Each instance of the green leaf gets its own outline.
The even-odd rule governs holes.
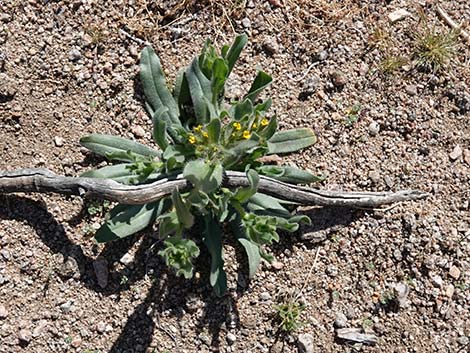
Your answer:
[[[244,34],[237,36],[234,41],[230,48],[227,49],[227,47],[223,48],[222,53],[222,54],[226,60],[227,58],[229,73],[231,72],[235,64],[238,59],[241,52],[246,44],[248,40],[248,37]]]
[[[196,244],[191,240],[181,238],[177,236],[173,236],[164,241],[165,248],[159,252],[159,255],[163,257],[167,266],[173,267],[176,271],[177,276],[182,275],[187,279],[193,278],[193,267],[192,260],[198,257],[200,253],[200,251]]]
[[[285,131],[281,131],[277,132],[269,139],[267,143],[268,147],[268,154],[285,153],[293,152],[310,146],[316,143],[316,137],[312,130],[308,128],[299,128]]]
[[[159,237],[162,239],[175,232],[180,235],[182,231],[182,227],[179,221],[175,210],[161,215],[156,219],[159,223]]]
[[[268,99],[261,103],[257,104],[254,108],[255,111],[259,113],[266,113],[270,108],[272,104],[272,100],[273,99],[269,98]]]
[[[228,67],[224,59],[218,58],[213,63],[211,80],[212,94],[213,103],[216,104],[219,97],[223,92],[225,83],[228,76]]]
[[[186,76],[185,69],[183,69],[178,72],[176,79],[175,87],[173,95],[178,105],[180,113],[180,120],[183,125],[187,125],[191,118],[191,107],[192,105],[191,96],[188,83]]]
[[[244,238],[239,237],[238,240],[244,248],[248,258],[249,272],[249,278],[253,278],[258,268],[261,261],[260,250],[258,245],[245,238]]]
[[[236,103],[233,107],[233,118],[238,121],[242,119],[244,116],[249,115],[249,116],[253,114],[253,106],[252,101],[248,99],[245,99],[241,102]]]
[[[288,219],[277,217],[276,226],[281,229],[290,232],[294,232],[298,230],[300,223],[309,224],[311,224],[311,220],[308,216],[302,215],[297,215],[299,216],[294,216]]]
[[[142,50],[140,62],[140,77],[147,103],[149,104],[153,112],[157,111],[163,107],[169,109],[159,117],[166,121],[169,127],[174,124],[181,125],[179,118],[179,112],[178,105],[168,89],[165,77],[158,57],[152,48],[148,46]]]
[[[183,227],[188,229],[191,228],[194,223],[194,216],[192,215],[188,206],[182,199],[180,194],[178,190],[174,189],[176,190],[173,190],[171,198],[176,211],[177,217],[179,221],[183,226]]]
[[[183,172],[183,177],[189,181],[197,189],[207,194],[209,194],[215,190],[221,185],[223,176],[223,167],[218,163],[214,165],[205,162],[204,160],[199,159],[188,162],[185,166]]]
[[[210,142],[215,144],[219,142],[221,130],[221,122],[219,118],[213,118],[207,126],[207,130],[208,136]]]
[[[261,135],[264,139],[268,140],[276,133],[278,125],[277,123],[277,119],[276,117],[272,117],[269,121],[268,125],[262,130],[260,132],[260,137]]]
[[[165,120],[160,118],[162,111],[166,111],[166,108],[161,108],[161,109],[154,113],[152,118],[153,122],[153,136],[154,140],[158,145],[161,149],[163,152],[168,146],[168,139],[166,131],[166,124]]]
[[[124,163],[110,166],[106,166],[98,169],[85,172],[80,175],[82,177],[86,177],[104,179],[110,179],[118,182],[124,184],[131,184],[137,179],[137,175],[128,168],[134,164],[130,163]],[[147,179],[156,179],[162,175],[158,173],[153,173],[149,175]]]
[[[241,188],[235,193],[234,198],[240,202],[240,203],[244,203],[250,199],[257,191],[258,186],[259,182],[259,177],[258,173],[254,170],[253,169],[249,169],[246,174],[249,182],[250,186],[245,188]]]
[[[255,102],[257,98],[257,97],[261,92],[263,90],[267,87],[272,83],[272,77],[266,73],[262,71],[259,71],[252,85],[249,90],[248,94],[245,97],[245,99],[249,99],[253,102]]]
[[[129,184],[131,180],[135,178],[135,174],[132,173],[127,167],[132,165],[132,163],[125,163],[123,164],[119,164],[110,166],[106,166],[95,170],[91,170],[80,174],[80,177],[84,177],[104,179],[111,179],[119,182],[125,184]]]
[[[227,278],[223,267],[224,265],[222,245],[222,230],[217,220],[209,215],[204,217],[204,222],[203,241],[209,252],[211,257],[210,284],[212,285],[217,296],[221,296],[225,293],[227,286]]]
[[[212,95],[211,82],[204,76],[199,67],[198,60],[194,59],[192,63],[186,72],[186,78],[188,82],[191,98],[194,108],[194,113],[199,124],[206,124],[210,119],[213,114],[215,116],[212,111]]]
[[[324,177],[320,177],[312,174],[310,172],[293,167],[289,166],[266,165],[258,168],[257,169],[260,174],[279,180],[285,182],[293,184],[306,184],[314,182],[318,182],[324,180]]]
[[[91,134],[80,139],[80,144],[97,154],[104,156],[115,156],[111,159],[129,162],[133,162],[133,159],[126,153],[129,151],[141,157],[160,157],[161,153],[142,144],[131,140],[111,135]]]
[[[154,222],[157,217],[168,210],[171,206],[171,201],[167,198],[163,199],[153,203],[141,205],[124,205],[120,204],[114,207],[110,212],[110,217],[98,230],[95,235],[97,242],[102,243],[126,237],[135,233],[145,228],[149,225]]]
[[[290,217],[291,213],[287,209],[281,205],[282,200],[280,200],[271,196],[258,192],[251,197],[246,207],[251,211],[257,214],[262,215],[267,215],[283,217]]]

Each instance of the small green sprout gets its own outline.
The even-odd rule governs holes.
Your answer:
[[[456,53],[456,48],[458,35],[458,31],[453,30],[445,33],[438,31],[434,28],[429,28],[427,25],[424,30],[418,31],[413,34],[414,42],[414,51],[413,55],[417,67],[435,73],[440,71],[447,66],[452,58]]]
[[[305,306],[301,304],[294,298],[290,298],[290,299],[283,303],[275,307],[277,314],[277,320],[280,322],[279,327],[285,332],[290,333],[296,330],[303,325],[300,319],[301,314],[305,308]]]

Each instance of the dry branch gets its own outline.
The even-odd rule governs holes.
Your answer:
[[[60,176],[46,169],[22,169],[9,172],[0,172],[0,194],[5,193],[27,192],[52,193],[86,196],[118,202],[124,204],[144,204],[156,201],[171,194],[173,190],[187,191],[191,189],[190,183],[185,180],[181,174],[171,178],[164,178],[149,184],[133,185],[126,185],[110,180],[79,177],[66,177]],[[284,183],[268,177],[260,176],[258,191],[288,201],[304,205],[335,206],[358,208],[376,207],[397,202],[424,199],[429,195],[425,192],[414,190],[407,190],[395,192],[357,192],[325,191]],[[227,171],[222,185],[229,188],[244,187],[250,185],[244,173],[232,171]]]
[[[468,33],[459,26],[443,9],[443,8],[438,5],[437,4],[436,9],[438,14],[453,30],[457,30],[460,35],[470,43],[470,34]]]

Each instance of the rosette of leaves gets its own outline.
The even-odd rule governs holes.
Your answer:
[[[135,233],[158,221],[159,231],[164,247],[159,253],[178,274],[191,279],[193,272],[193,261],[200,253],[199,246],[206,245],[210,258],[210,283],[219,296],[226,291],[227,281],[224,269],[223,242],[223,224],[228,222],[235,237],[245,250],[248,258],[250,276],[254,275],[262,258],[272,259],[264,247],[279,239],[278,230],[292,232],[298,229],[300,222],[310,222],[307,216],[292,216],[289,203],[257,191],[260,174],[285,182],[297,184],[319,181],[318,177],[306,171],[289,166],[265,165],[260,158],[267,155],[290,153],[310,146],[317,141],[314,134],[308,127],[277,132],[277,117],[268,115],[271,99],[262,100],[258,98],[261,92],[272,83],[272,78],[262,70],[258,72],[249,90],[243,98],[233,102],[227,102],[224,97],[226,82],[247,40],[246,35],[239,35],[230,46],[224,46],[219,53],[209,41],[205,43],[202,53],[193,60],[189,66],[181,70],[172,89],[168,88],[159,58],[150,46],[142,50],[140,62],[140,77],[145,97],[145,104],[153,125],[153,138],[158,148],[152,148],[120,137],[93,134],[82,138],[80,143],[92,151],[118,163],[85,173],[81,176],[111,179],[124,184],[148,183],[174,175],[182,174],[192,186],[189,192],[174,191],[171,196],[150,204],[140,205],[117,205],[110,211],[106,221],[94,236],[98,242],[109,242]],[[224,187],[224,172],[229,170],[245,172],[250,186],[231,189]]]

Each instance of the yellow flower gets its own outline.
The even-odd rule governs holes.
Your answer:
[[[246,129],[243,133],[243,135],[242,135],[244,139],[249,139],[251,136],[250,132],[247,130]]]
[[[252,124],[252,129],[256,129],[257,128],[257,124],[255,123]]]
[[[235,122],[234,121],[233,126],[237,131],[241,129],[241,124],[239,122]]]
[[[202,125],[197,125],[199,126],[194,127],[194,131],[196,132],[200,132],[202,128]]]
[[[195,136],[191,135],[189,135],[188,140],[190,144],[194,144],[196,143],[196,139]]]
[[[269,120],[265,118],[264,117],[261,121],[261,125],[263,126],[267,126],[269,124]]]
[[[205,132],[202,132],[202,136],[206,138],[208,138],[208,136],[209,136],[207,132],[203,131]]]

